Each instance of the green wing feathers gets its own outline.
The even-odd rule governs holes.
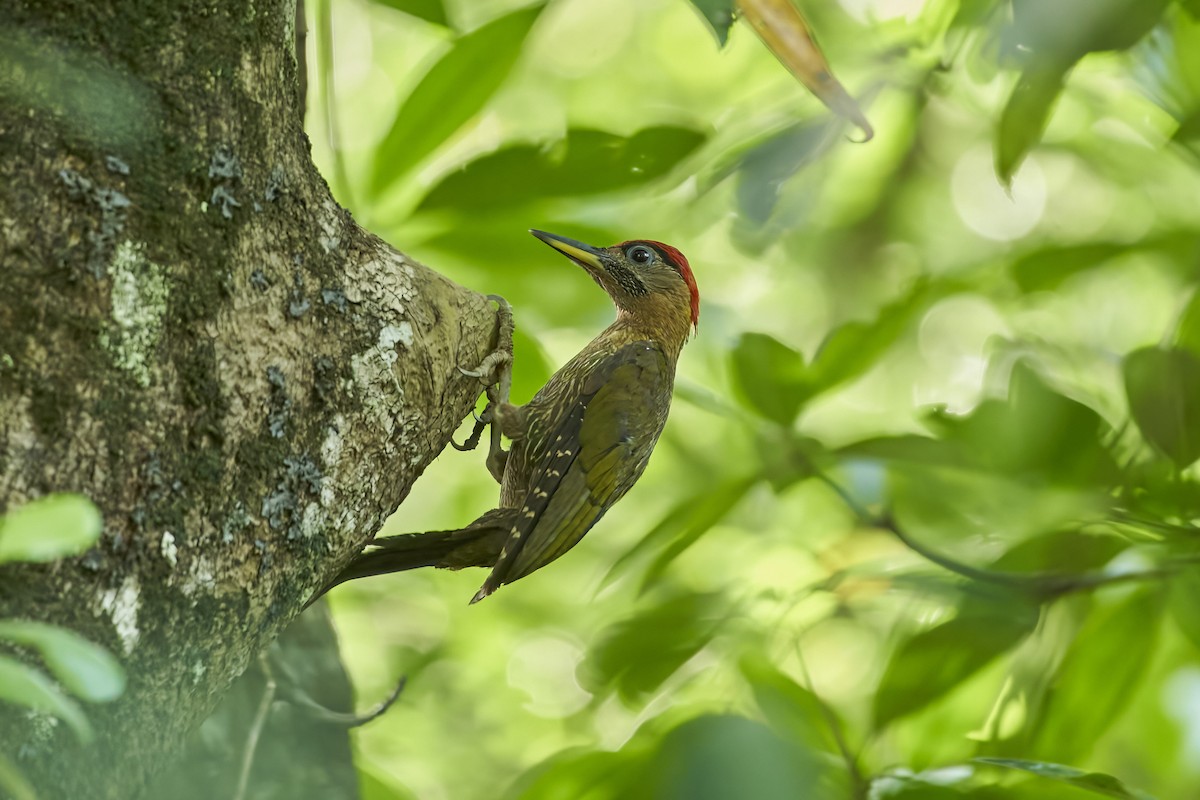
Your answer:
[[[664,353],[648,342],[633,342],[607,357],[584,377],[578,396],[546,438],[543,452],[536,454],[531,481],[499,559],[473,602],[551,562],[573,547],[641,475],[665,422],[673,375]]]

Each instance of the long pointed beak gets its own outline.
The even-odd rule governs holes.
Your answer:
[[[603,258],[606,254],[600,249],[573,239],[531,228],[530,233],[548,245],[590,270],[604,271]]]

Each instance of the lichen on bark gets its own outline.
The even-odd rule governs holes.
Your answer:
[[[126,239],[117,248],[107,272],[111,280],[111,305],[110,322],[100,333],[100,345],[110,356],[116,366],[128,372],[138,385],[144,388],[150,385],[150,369],[166,315],[169,294],[163,268],[144,257],[139,246]]]

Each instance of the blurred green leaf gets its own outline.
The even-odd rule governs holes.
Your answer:
[[[82,553],[96,542],[102,530],[103,522],[100,512],[88,497],[76,494],[58,493],[40,497],[10,511],[0,519],[0,563],[11,561],[44,562]]]
[[[677,531],[671,541],[658,553],[645,572],[640,588],[643,592],[656,583],[671,563],[693,545],[733,509],[757,482],[757,477],[743,477],[725,481],[693,500],[691,505],[676,515],[677,523],[673,520],[670,524]]]
[[[1090,242],[1083,244],[1041,247],[1016,259],[1012,266],[1013,276],[1022,292],[1044,291],[1056,289],[1065,280],[1075,274],[1100,266],[1115,257],[1129,251],[1129,245],[1109,242]]]
[[[869,797],[873,800],[961,800],[969,796],[957,788],[928,782],[917,777],[906,775],[883,775],[872,779]]]
[[[1180,570],[1170,578],[1170,591],[1169,608],[1174,619],[1179,628],[1195,647],[1200,648],[1200,566],[1193,565]]]
[[[420,163],[481,110],[507,77],[520,55],[526,36],[542,12],[543,4],[539,3],[498,18],[463,36],[427,72],[400,107],[390,129],[376,151],[375,162],[370,184],[370,195],[377,196]]]
[[[1126,49],[1144,37],[1160,19],[1170,0],[1060,0],[1052,4],[1038,0],[1014,0],[1012,38],[1016,51],[1023,54],[1026,65],[1003,110],[997,130],[996,151],[996,174],[1007,186],[1026,154],[1040,142],[1055,101],[1063,89],[1066,77],[1077,61],[1089,52]]]
[[[1089,52],[1127,49],[1138,42],[1157,24],[1170,0],[1059,0],[1051,4],[1036,0],[1013,0],[1013,37],[1016,44],[1040,63],[1053,62],[1070,66]]]
[[[981,757],[973,760],[976,762],[1023,771],[1068,784],[1092,793],[1122,800],[1155,800],[1150,795],[1124,785],[1121,781],[1107,774],[1084,771],[1054,763],[1017,759]]]
[[[818,440],[800,435],[791,429],[761,428],[755,431],[754,442],[760,465],[759,476],[767,481],[776,494],[781,494],[796,483],[814,476],[819,470],[833,467],[834,463],[828,452]],[[860,461],[855,467],[854,475],[860,477],[866,474],[865,470],[875,469],[876,465]],[[844,462],[841,466],[850,466]],[[877,471],[882,474],[881,468]]]
[[[919,710],[941,697],[1022,641],[1037,626],[1037,609],[1014,598],[1014,602],[987,607],[979,603],[964,604],[959,616],[917,634],[900,645],[890,657],[874,699],[874,725],[882,729],[894,720]]]
[[[735,386],[754,410],[766,417],[789,427],[804,404],[819,394],[860,376],[878,364],[880,357],[900,338],[923,309],[934,299],[950,290],[950,285],[935,287],[923,281],[898,300],[882,308],[873,322],[852,321],[835,328],[825,338],[811,364],[806,366],[802,355],[766,334],[744,333],[731,354]]]
[[[832,800],[846,794],[835,794],[835,786],[822,774],[826,771],[813,756],[797,746],[776,736],[763,724],[735,716],[701,716],[680,725],[664,737],[656,757],[649,767],[643,792],[636,796],[658,800],[729,800],[733,798],[753,798],[757,800],[796,800],[798,790],[808,800]]]
[[[1094,610],[1068,650],[1057,672],[1036,732],[1034,753],[1049,760],[1074,761],[1086,755],[1100,736],[1117,720],[1134,695],[1139,680],[1151,661],[1145,655],[1153,652],[1158,633],[1164,594],[1159,586],[1142,586],[1122,600]]]
[[[417,800],[417,795],[406,787],[398,784],[397,779],[390,775],[382,774],[380,770],[373,769],[370,762],[364,759],[356,761],[356,766],[358,771],[360,800]]]
[[[674,393],[675,400],[681,400],[709,413],[721,417],[735,417],[739,416],[739,410],[730,403],[727,398],[708,387],[679,376],[676,381]]]
[[[0,791],[6,792],[15,800],[37,800],[37,796],[32,787],[22,774],[8,757],[0,752]]]
[[[516,325],[513,334],[513,381],[511,391],[513,402],[521,401],[526,403],[548,381],[554,370],[539,342],[527,333],[523,327]]]
[[[935,768],[927,780],[920,774],[911,776],[900,770],[900,774],[887,774],[876,777],[871,781],[869,800],[1084,800],[1080,792],[1066,784],[1049,784],[1037,778],[1015,782],[1010,779],[998,779],[993,782],[983,783],[982,771],[971,768],[972,777],[963,776],[962,780],[947,784],[949,776]],[[948,770],[958,769],[967,772],[963,767],[949,767]]]
[[[1066,70],[1062,65],[1054,64],[1047,66],[1030,67],[1021,74],[1002,111],[997,129],[995,152],[995,170],[1000,182],[1006,186],[1011,184],[1013,176],[1028,153],[1040,142],[1048,122],[1051,111],[1064,85]]]
[[[736,196],[741,217],[738,222],[747,223],[754,229],[762,228],[773,216],[784,186],[790,178],[815,161],[839,141],[838,132],[842,129],[836,118],[829,117],[816,122],[808,121],[798,123],[770,136],[739,156],[736,162],[738,173]]]
[[[842,757],[831,724],[840,724],[835,713],[824,705],[816,695],[779,670],[768,660],[760,656],[744,657],[739,663],[740,671],[752,689],[755,701],[769,724],[780,734],[788,737],[803,745],[806,750],[829,753]]]
[[[769,335],[751,332],[742,334],[731,353],[731,373],[735,387],[748,405],[761,415],[784,426],[792,424],[811,391],[807,370],[803,355]]]
[[[591,129],[571,129],[563,139],[548,146],[525,144],[509,146],[479,158],[446,176],[422,201],[420,210],[450,209],[461,212],[493,207],[511,209],[513,205],[562,197],[593,195],[641,186],[665,175],[705,140],[705,134],[690,128],[662,126],[643,129],[628,137]]]
[[[37,669],[0,654],[0,699],[57,717],[67,723],[83,743],[92,741],[93,731],[88,721],[77,704],[63,694],[49,678]]]
[[[923,311],[935,300],[957,290],[957,285],[949,282],[935,284],[927,281],[919,281],[903,296],[882,308],[873,322],[869,323],[857,321],[849,322],[833,330],[820,346],[809,369],[810,381],[814,396],[862,375],[877,365],[885,352],[894,345]]]
[[[610,625],[599,634],[577,671],[580,683],[594,694],[604,694],[613,689],[629,705],[640,703],[710,641],[717,627],[717,596],[704,594],[685,594],[640,610],[630,617]]]
[[[641,766],[641,753],[627,745],[617,752],[600,751],[577,748],[561,752],[526,772],[504,796],[513,800],[613,800],[630,797],[635,790],[638,770]]]
[[[967,462],[960,449],[943,440],[912,434],[878,437],[855,442],[837,449],[834,454],[843,458],[869,458],[891,461],[907,462],[935,466],[965,466]]]
[[[1094,410],[1051,389],[1028,363],[1019,360],[1012,368],[1006,400],[989,399],[982,402],[968,415],[960,417],[936,412],[927,419],[928,423],[962,448],[962,452],[983,468],[1015,476],[1037,476],[1050,482],[1070,484],[1108,483],[1116,476],[1116,463],[1100,439],[1109,427]]]
[[[602,587],[610,585],[618,578],[649,558],[650,554],[655,554],[642,577],[641,590],[645,591],[662,573],[668,565],[722,519],[744,496],[757,480],[752,477],[736,477],[711,486],[706,486],[699,492],[680,501],[634,547],[619,558],[602,581]]]
[[[1075,530],[1058,530],[1034,536],[1013,546],[991,564],[993,570],[1009,572],[1031,572],[1082,573],[1100,569],[1110,562],[1115,556],[1129,547],[1131,543],[1117,536],[1101,534],[1090,534]]]
[[[719,46],[724,47],[727,42],[729,30],[735,20],[735,0],[690,0],[716,38]]]
[[[125,689],[125,673],[118,661],[105,649],[69,630],[49,624],[23,620],[0,620],[0,639],[37,649],[49,669],[64,687],[80,698],[93,702],[106,702],[118,698]]]
[[[1175,334],[1174,341],[1177,346],[1200,357],[1200,290],[1193,289],[1192,294],[1180,318]]]
[[[1035,777],[1022,781],[1013,782],[1009,776],[999,780],[995,783],[976,787],[963,791],[963,796],[972,800],[1085,800],[1078,789],[1062,783],[1050,783]]]
[[[1183,264],[1189,263],[1197,251],[1197,232],[1185,227],[1160,234],[1142,237],[1133,242],[1101,241],[1058,245],[1041,243],[1038,247],[1021,255],[1012,262],[1011,272],[1021,291],[1027,293],[1041,291],[1060,290],[1064,282],[1075,275],[1106,266],[1120,257],[1135,253],[1150,253]],[[1190,270],[1185,268],[1181,274],[1190,277]]]
[[[530,214],[527,209],[510,209],[511,213],[499,208],[482,219],[472,218],[472,224],[453,228],[429,237],[423,247],[452,254],[466,262],[483,266],[471,276],[481,281],[502,270],[532,277],[530,285],[519,289],[522,294],[535,295],[534,289],[544,281],[546,270],[534,269],[529,262],[539,255],[545,256],[551,252],[529,234]],[[537,216],[535,225],[550,231],[602,246],[607,243],[620,241],[619,234],[605,227],[560,221]],[[578,269],[560,255],[558,261],[547,257],[543,263],[554,265],[560,273],[567,275]]]
[[[1200,355],[1184,349],[1147,347],[1128,354],[1123,363],[1125,389],[1133,419],[1146,441],[1166,455],[1182,470],[1200,458]]]
[[[1178,468],[1167,458],[1140,460],[1125,467],[1125,479],[1128,486],[1134,489],[1130,506],[1133,517],[1123,522],[1133,534],[1155,539],[1165,536],[1165,543],[1191,555],[1195,553],[1196,527],[1190,523],[1176,525],[1170,520],[1193,519],[1200,518],[1200,483],[1189,480],[1181,480]]]
[[[530,225],[600,245],[621,241],[627,232],[548,219],[531,210],[517,208],[510,214],[500,209],[476,215],[468,222],[457,218],[461,223],[406,251],[415,258],[443,266],[460,285],[485,287],[507,297],[515,307],[518,335],[530,342],[559,327],[586,327],[596,331],[612,320],[613,308],[610,300],[580,267],[527,234]],[[517,355],[514,368],[513,402],[527,402],[542,384],[532,385],[533,378],[524,376],[523,355]],[[528,373],[532,376],[540,371],[540,364]]]
[[[444,27],[450,27],[443,3],[439,0],[372,0],[375,2],[429,22]]]
[[[1172,135],[1171,140],[1178,144],[1194,147],[1200,144],[1200,110],[1191,113],[1180,121],[1175,131]]]
[[[896,524],[914,543],[968,567],[982,562],[975,553],[988,549],[984,543],[1012,545],[1046,531],[1077,525],[1079,520],[1102,514],[1112,501],[1104,487],[1059,486],[1046,479],[1031,480],[1026,473],[1010,476],[978,464],[968,469],[928,467],[921,464],[901,462],[890,466],[887,478],[889,507]]]
[[[777,125],[773,127],[749,126],[737,141],[726,145],[710,159],[699,165],[696,177],[698,193],[703,195],[728,178],[738,173],[744,166],[748,158],[777,138],[794,132],[799,125],[793,121],[782,127]]]

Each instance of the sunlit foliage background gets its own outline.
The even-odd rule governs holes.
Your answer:
[[[506,0],[309,0],[309,125],[314,152],[337,197],[374,232],[463,285],[505,296],[516,309],[518,403],[612,318],[611,306],[585,275],[524,232],[534,226],[604,245],[638,236],[668,241],[690,255],[704,298],[699,334],[684,351],[671,421],[644,479],[573,552],[542,571],[468,608],[483,573],[416,572],[345,585],[331,597],[348,665],[364,704],[407,673],[409,688],[393,710],[355,735],[365,797],[469,798],[1082,797],[1099,788],[1114,796],[1200,797],[1200,553],[1200,492],[1193,462],[1200,454],[1200,317],[1191,299],[1200,271],[1200,28],[1195,1],[1014,2],[977,0],[853,0],[801,2],[838,77],[861,102],[877,133],[867,144],[804,91],[743,24],[734,24],[724,50],[687,0],[559,0],[544,6]],[[496,502],[497,490],[477,454],[445,452],[388,525],[388,533],[459,527]],[[1067,80],[1041,140],[1037,97],[1008,101],[1021,69],[1033,84]],[[976,759],[1025,759],[1025,771]],[[1007,188],[998,179],[1031,147]]]

